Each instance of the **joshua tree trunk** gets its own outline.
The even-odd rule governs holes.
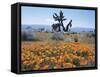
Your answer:
[[[59,33],[61,30],[61,28],[60,25],[61,27],[60,22],[59,20],[59,25],[58,29]]]
[[[61,20],[61,25],[63,29],[63,31],[67,31],[66,30],[64,26],[62,21]]]

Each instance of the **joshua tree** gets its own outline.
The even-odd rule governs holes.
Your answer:
[[[63,21],[66,20],[63,15],[63,12],[61,11],[60,10],[59,15],[56,13],[54,13],[53,17],[56,22],[57,20],[59,25],[58,28],[59,26],[58,31],[61,31],[60,26],[65,27],[63,25]],[[65,29],[64,27],[63,29]]]
[[[58,23],[52,25],[53,30],[56,31],[60,32],[61,31],[60,26],[62,26],[64,32],[68,32],[69,31],[69,27],[72,27],[72,20],[70,20],[70,22],[66,25],[66,29],[64,26],[63,21],[65,21],[66,20],[64,16],[62,10],[61,12],[60,10],[59,15],[56,13],[54,13],[53,17],[55,21],[58,21]],[[58,29],[58,30],[57,31],[57,29]]]

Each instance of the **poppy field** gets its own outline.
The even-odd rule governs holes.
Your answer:
[[[21,53],[21,69],[22,71],[33,70],[40,70],[57,69],[64,69],[69,68],[86,67],[91,67],[95,66],[95,46],[90,44],[86,44],[78,42],[69,42],[69,43],[61,41],[54,42],[46,41],[25,41],[23,42],[22,40]]]

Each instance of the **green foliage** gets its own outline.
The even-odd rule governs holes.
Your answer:
[[[49,68],[52,69],[54,69],[55,64],[51,63],[50,65],[49,63]]]
[[[67,58],[66,63],[71,63],[71,61],[72,60],[68,59]]]
[[[27,65],[21,64],[21,70],[23,71],[32,70],[32,66],[34,65]]]
[[[76,52],[77,56],[81,56],[81,52],[79,51]]]
[[[79,66],[80,64],[80,60],[78,59],[74,59],[73,62],[73,64]]]
[[[82,57],[87,58],[88,56],[88,52],[82,52],[81,55]]]
[[[71,51],[67,51],[68,54],[75,54],[73,50],[69,50]]]
[[[87,66],[90,67],[94,67],[95,66],[95,62],[92,62],[92,61],[88,63]]]

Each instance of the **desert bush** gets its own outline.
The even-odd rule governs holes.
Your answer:
[[[80,60],[78,59],[74,59],[73,62],[73,64],[79,66],[80,64]]]
[[[69,54],[76,54],[72,51],[74,50],[71,50],[66,52]]]
[[[67,33],[69,32],[63,34],[67,35],[70,35],[72,33]]]
[[[74,42],[74,39],[72,38],[65,38],[65,40],[63,41],[68,42]]]
[[[32,65],[27,65],[21,64],[21,70],[23,71],[32,70]]]
[[[49,33],[46,29],[45,33]]]
[[[88,56],[88,52],[82,52],[81,55],[82,57],[87,58]]]
[[[77,42],[78,42],[78,38],[74,38],[74,41]]]
[[[81,52],[79,51],[76,52],[77,56],[81,56]]]
[[[89,62],[86,66],[88,66],[91,67],[89,66],[94,67],[95,66],[95,62],[91,62],[93,61]]]
[[[22,41],[38,41],[40,39],[37,37],[36,36],[32,31],[23,30],[25,31],[22,31],[21,35]]]
[[[90,37],[95,37],[95,33],[91,33]]]
[[[68,59],[67,58],[66,63],[71,63],[71,61],[72,60]]]
[[[55,32],[51,38],[51,39],[56,40],[64,40],[64,36],[63,33],[57,32]]]
[[[90,33],[89,34],[88,32],[87,37],[91,37],[89,38],[94,37],[95,37],[95,33],[93,32]]]
[[[77,32],[73,32],[70,34],[77,34]]]

